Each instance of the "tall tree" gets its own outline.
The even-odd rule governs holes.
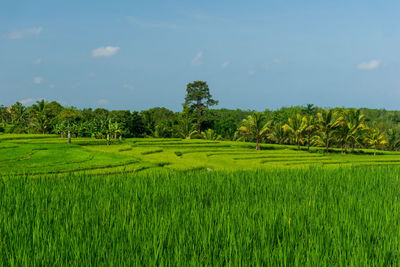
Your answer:
[[[304,135],[304,140],[307,144],[307,150],[310,151],[310,147],[313,143],[315,134],[316,134],[317,128],[316,120],[314,116],[310,115],[311,116],[305,116],[306,120],[306,127]]]
[[[365,130],[365,115],[361,114],[361,110],[359,109],[349,109],[344,111],[344,118],[343,123],[346,125],[343,127],[348,128],[348,134],[345,141],[351,146],[351,151],[353,154],[355,146],[357,143],[361,143]]]
[[[204,111],[210,107],[218,104],[218,101],[213,99],[208,86],[206,82],[202,81],[194,81],[194,82],[187,84],[186,92],[185,103],[183,104],[184,108],[187,107],[195,114],[195,118],[197,122],[197,129],[199,133],[201,130],[201,123],[203,119],[203,115]]]
[[[326,148],[326,152],[329,152],[329,145],[330,141],[334,138],[334,134],[337,129],[340,125],[342,119],[337,112],[331,109],[327,110],[324,110],[321,112],[317,114],[318,122],[318,127],[320,135],[317,139],[318,144],[323,144]]]
[[[31,115],[34,119],[33,124],[36,129],[43,134],[45,134],[49,126],[49,120],[46,112],[46,108],[47,102],[46,103],[43,99],[41,100],[36,102],[36,104],[35,104],[30,107],[30,111]]]
[[[245,135],[250,136],[256,139],[256,150],[260,150],[260,148],[259,144],[266,135],[267,135],[271,128],[271,121],[265,122],[265,117],[262,113],[256,112],[252,113],[254,114],[248,116],[247,118],[242,120],[242,125],[238,130],[244,134]]]
[[[297,146],[298,150],[300,150],[300,144],[302,144],[303,143],[305,134],[308,126],[307,122],[307,118],[306,116],[302,117],[299,113],[293,118],[288,118],[288,123],[282,126],[283,130],[290,133],[292,136],[293,141]]]
[[[67,132],[68,139],[68,143],[71,144],[71,129],[72,127],[71,122],[76,119],[79,115],[79,111],[77,109],[70,107],[63,109],[62,111],[59,115],[59,116],[61,120],[65,120],[67,125],[67,129],[68,133]]]
[[[374,157],[376,154],[376,150],[378,147],[385,146],[387,143],[387,141],[385,137],[385,133],[378,128],[373,128],[368,130],[368,134],[366,135],[365,142],[370,145],[374,147]]]
[[[7,107],[6,107],[2,105],[0,107],[0,119],[2,123],[3,127],[5,127],[7,122],[9,121],[9,116],[10,118],[9,113]]]
[[[398,151],[398,150],[400,147],[400,142],[399,131],[398,133],[397,129],[389,129],[387,132],[387,139],[388,143],[387,145],[390,150],[394,151]]]

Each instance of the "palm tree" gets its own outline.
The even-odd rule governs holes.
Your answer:
[[[368,133],[365,139],[365,142],[370,145],[374,147],[374,156],[376,155],[376,151],[377,147],[385,146],[388,143],[386,139],[385,138],[385,134],[378,128],[373,128],[368,130]]]
[[[290,133],[294,142],[297,146],[298,150],[300,150],[300,144],[304,142],[304,136],[306,132],[308,125],[307,121],[307,117],[305,115],[304,117],[299,114],[298,114],[293,118],[288,118],[288,123],[282,126],[283,130]]]
[[[49,121],[46,111],[46,106],[47,102],[44,101],[46,100],[41,100],[36,103],[37,104],[32,105],[31,109],[31,113],[34,119],[34,125],[37,129],[39,131],[44,135],[48,127]]]
[[[265,118],[263,114],[258,112],[254,112],[254,113],[250,115],[245,119],[243,119],[242,124],[242,126],[237,129],[245,135],[250,136],[256,139],[256,150],[260,150],[259,142],[260,144],[260,142],[267,134],[270,130],[271,122],[271,120],[264,124]]]
[[[350,109],[344,112],[344,124],[345,122],[347,129],[348,127],[348,133],[346,139],[346,143],[349,143],[351,147],[351,152],[353,153],[354,152],[355,144],[360,143],[361,143],[365,130],[365,115],[361,114],[361,110],[359,109]]]
[[[9,112],[8,112],[6,107],[2,105],[0,107],[0,119],[2,123],[3,127],[5,127],[7,122],[9,121]]]
[[[393,151],[397,151],[400,147],[400,141],[399,134],[397,130],[398,129],[389,129],[387,133],[388,148]]]
[[[318,129],[320,134],[319,137],[318,136],[316,140],[320,145],[323,144],[326,148],[326,152],[329,152],[329,143],[333,140],[335,132],[340,125],[341,122],[343,118],[338,116],[337,112],[330,109],[328,110],[324,110],[321,112],[317,114],[318,122]]]
[[[314,137],[316,133],[317,127],[316,120],[314,116],[310,115],[311,116],[305,116],[306,120],[306,127],[304,135],[304,140],[307,144],[307,150],[310,151],[310,147],[314,142]]]
[[[277,123],[273,125],[269,133],[268,134],[268,139],[275,143],[279,144],[283,144],[287,142],[290,138],[289,137],[289,133],[283,130],[283,126],[282,123]]]

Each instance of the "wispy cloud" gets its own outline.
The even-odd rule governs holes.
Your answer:
[[[224,17],[214,16],[210,15],[198,14],[193,14],[195,15],[191,15],[191,17],[197,20],[206,22],[221,23],[232,23],[232,20]]]
[[[249,75],[253,75],[257,72],[254,70],[249,70],[248,73]]]
[[[96,75],[94,72],[90,72],[88,75],[89,78],[93,78],[97,76]]]
[[[122,88],[133,90],[134,88],[134,86],[130,84],[126,83],[125,84],[124,83],[122,87],[124,87]]]
[[[41,58],[38,58],[32,63],[37,64],[41,64],[42,60]]]
[[[27,98],[25,99],[19,100],[20,103],[25,106],[25,105],[30,104],[36,101],[34,100],[36,99],[31,98]]]
[[[221,68],[224,69],[228,67],[229,67],[230,63],[230,61],[225,61],[225,62],[221,64]]]
[[[359,70],[372,70],[380,68],[381,62],[380,60],[372,60],[368,62],[363,62],[359,64],[358,64],[356,68]]]
[[[100,99],[95,103],[98,105],[99,105],[103,106],[108,104],[110,102],[108,100],[104,99]]]
[[[41,84],[42,80],[43,81],[42,77],[41,77],[37,76],[39,77],[34,77],[33,79],[33,83],[36,84]]]
[[[281,60],[277,58],[276,58],[272,60],[272,63],[275,64],[280,64],[281,62]]]
[[[13,40],[27,38],[25,37],[39,36],[43,29],[42,27],[35,27],[31,28],[27,28],[19,30],[13,31],[6,35],[6,38]]]
[[[50,88],[52,89],[56,86],[54,84],[50,84],[49,87]]]
[[[81,83],[80,85],[80,82],[78,82],[74,83],[71,87],[72,89],[76,89],[76,88],[80,87]]]
[[[134,16],[127,16],[126,18],[125,16],[125,21],[127,21],[127,22],[143,28],[158,28],[171,29],[175,29],[179,27],[175,24],[172,24],[164,22],[154,21],[149,21],[140,19]]]
[[[92,56],[95,57],[107,57],[115,55],[120,49],[120,47],[114,46],[116,47],[110,46],[105,46],[107,47],[102,47],[92,50]]]
[[[199,51],[196,55],[191,61],[190,66],[197,66],[202,64],[203,52],[201,51]]]

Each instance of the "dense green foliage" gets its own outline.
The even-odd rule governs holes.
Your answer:
[[[56,102],[46,102],[42,100],[29,107],[25,107],[18,102],[10,107],[0,106],[0,132],[11,133],[39,133],[46,134],[55,133],[65,138],[70,131],[72,138],[81,137],[92,137],[98,139],[111,139],[139,137],[172,138],[184,138],[191,139],[212,136],[224,140],[259,142],[275,144],[291,144],[309,146],[332,147],[341,148],[345,151],[356,148],[367,148],[376,146],[377,149],[398,150],[400,146],[400,130],[398,126],[398,119],[400,112],[393,111],[362,109],[345,109],[341,108],[329,109],[316,108],[312,105],[284,108],[273,111],[267,110],[261,113],[260,124],[268,124],[268,129],[258,138],[238,129],[243,125],[243,120],[248,120],[248,116],[256,113],[251,111],[220,109],[207,109],[207,103],[200,102],[198,108],[194,101],[192,105],[187,104],[182,112],[174,112],[165,108],[154,108],[140,112],[124,110],[111,111],[104,109],[79,109],[68,107],[63,107]],[[368,133],[377,132],[382,133],[382,142],[370,142]]]
[[[73,175],[58,179],[43,177],[3,177],[0,181],[0,261],[7,265],[66,265],[70,266],[95,265],[172,265],[176,266],[195,265],[237,265],[341,266],[386,266],[399,264],[399,223],[400,203],[398,199],[400,191],[400,169],[396,167],[361,168],[252,171],[220,172],[175,172],[151,171],[130,175],[88,177],[84,175]]]
[[[400,264],[398,231],[399,227],[400,160],[397,152],[379,151],[376,157],[373,150],[356,148],[353,155],[343,155],[340,149],[332,149],[330,153],[325,153],[325,148],[311,147],[309,151],[290,145],[260,144],[261,150],[254,150],[255,144],[220,140],[138,138],[110,141],[110,146],[105,139],[77,138],[70,145],[56,135],[0,134],[0,261],[6,265],[63,265],[67,266],[98,265],[189,265],[297,265],[320,266],[377,265],[386,266]],[[210,139],[218,139],[206,131],[205,136]]]

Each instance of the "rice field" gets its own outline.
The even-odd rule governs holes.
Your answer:
[[[65,139],[61,139],[55,136],[45,135],[0,135],[0,176],[14,175],[31,176],[76,174],[95,175],[131,173],[151,169],[159,169],[183,171],[198,170],[223,170],[227,171],[284,168],[307,168],[311,167],[332,168],[349,166],[358,167],[376,165],[400,165],[400,153],[390,152],[379,152],[376,157],[369,150],[357,151],[355,155],[349,154],[343,155],[338,150],[328,154],[324,153],[324,149],[314,148],[309,152],[304,148],[299,152],[295,146],[268,145],[264,144],[261,151],[256,151],[253,144],[236,142],[197,140],[167,139],[129,139],[122,142],[116,141],[111,145],[106,145],[106,141],[86,138],[73,139],[73,144],[68,145]]]
[[[167,139],[130,139],[107,146],[104,140],[74,139],[72,146],[56,136],[34,136],[0,135],[0,263],[7,266],[83,266],[99,266],[129,265],[140,266],[169,265],[177,266],[196,265],[217,266],[221,265],[350,266],[397,266],[400,262],[400,207],[399,154],[392,152],[381,152],[375,157],[368,151],[359,151],[354,155],[342,155],[339,151],[327,154],[315,147],[310,153],[290,146],[263,145],[263,151],[254,151],[254,144],[218,141]]]

